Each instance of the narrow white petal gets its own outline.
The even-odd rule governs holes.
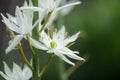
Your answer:
[[[51,39],[49,35],[46,35],[48,34],[44,31],[42,31],[40,35],[41,39],[40,40],[48,47],[50,47],[50,43]]]
[[[32,0],[29,0],[29,6],[33,6]]]
[[[65,32],[66,34],[65,30],[65,26],[63,25],[56,35],[59,40],[64,40],[65,36]]]
[[[33,11],[29,10],[23,10],[23,23],[22,27],[24,28],[24,33],[22,34],[26,34],[30,33],[33,28],[32,24],[33,20]]]
[[[24,77],[22,75],[22,71],[20,67],[15,63],[13,63],[13,73],[17,75],[16,77],[20,78]]]
[[[4,70],[7,76],[10,77],[12,76],[12,72],[8,66],[5,62],[3,62],[4,64]]]
[[[7,27],[13,31],[17,32],[15,33],[20,33],[20,30],[17,25],[16,25],[8,19],[2,14],[1,15],[3,19],[2,21],[4,22]]]
[[[58,51],[55,51],[55,55],[56,55],[66,62],[74,66],[75,64],[69,60],[62,54]]]
[[[42,12],[45,10],[39,7],[22,7],[19,9],[24,10],[29,10]]]
[[[13,80],[11,79],[6,75],[2,72],[0,70],[0,74],[4,79],[9,80]]]
[[[47,50],[48,48],[41,43],[31,38],[30,37],[30,41],[31,45],[35,47],[36,48],[43,50]]]
[[[32,76],[32,72],[28,67],[26,64],[23,69],[23,75],[26,79],[24,80],[29,80]]]
[[[8,20],[9,19],[15,23],[16,23],[16,21],[15,17],[7,13],[6,15],[8,16]]]
[[[77,33],[74,35],[70,37],[65,39],[65,42],[64,42],[66,46],[70,43],[76,40],[78,37],[80,33],[79,31],[78,33]]]
[[[77,5],[81,3],[79,0],[78,2],[70,3],[63,6],[56,9],[56,11],[58,11],[65,8],[72,6]]]
[[[20,41],[22,40],[23,36],[24,35],[19,35],[15,36],[15,37],[11,43],[6,50],[6,54],[15,48]]]
[[[66,47],[65,47],[63,48],[60,50],[58,50],[62,53],[60,54],[63,54],[73,59],[80,60],[86,61],[81,57],[80,57],[73,53],[75,52],[79,53],[77,51],[73,51],[69,49]]]

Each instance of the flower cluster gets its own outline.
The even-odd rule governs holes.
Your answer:
[[[64,15],[68,14],[74,6],[79,4],[82,2],[75,0],[76,1],[69,0],[69,2],[66,1],[68,0],[38,0],[38,6],[33,6],[33,4],[31,0],[29,0],[29,5],[26,1],[23,6],[19,7],[17,6],[16,8],[15,15],[14,17],[8,13],[6,18],[3,14],[1,14],[2,18],[2,22],[6,25],[8,29],[14,33],[15,33],[14,37],[10,40],[8,48],[6,49],[6,53],[8,53],[14,49],[15,47],[22,49],[19,47],[17,47],[23,38],[28,41],[30,48],[34,55],[35,55],[33,50],[32,47],[34,47],[38,49],[46,51],[46,53],[53,54],[59,57],[59,58],[72,65],[74,66],[76,65],[67,58],[68,57],[77,60],[84,60],[83,58],[78,56],[79,52],[77,51],[73,51],[67,47],[79,37],[80,32],[77,33],[70,37],[71,36],[68,36],[64,25],[62,26],[60,30],[54,29],[53,28],[53,33],[51,30],[50,32],[49,26],[51,26],[51,25],[57,17],[57,14],[60,13],[64,16]],[[24,67],[23,71],[21,70],[19,66],[14,63],[13,68],[13,72],[9,69],[6,63],[4,61],[4,68],[6,75],[2,72],[0,72],[1,75],[7,80],[29,80],[32,76],[32,70],[34,76],[34,69],[29,70],[30,65]],[[33,30],[34,28],[38,28],[39,39],[38,40],[34,39],[33,34]],[[38,19],[35,21],[33,21],[33,20],[35,16],[34,12],[38,12]],[[34,64],[34,58],[32,63]],[[27,62],[26,60],[25,58],[25,62]],[[47,32],[46,30],[47,28]],[[22,52],[21,50],[20,52]],[[38,52],[37,54],[39,54]]]

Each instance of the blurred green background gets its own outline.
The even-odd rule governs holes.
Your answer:
[[[72,12],[68,15],[63,18],[65,18],[64,22],[68,32],[72,35],[78,31],[81,31],[81,35],[79,39],[77,40],[75,45],[73,46],[72,47],[73,50],[77,50],[80,51],[80,56],[82,56],[86,54],[89,56],[88,60],[81,66],[70,76],[69,80],[119,80],[120,74],[120,28],[120,0],[81,0],[82,2],[82,4],[78,6],[76,6]],[[15,53],[14,51],[9,54],[6,56],[3,50],[7,47],[8,39],[5,39],[9,37],[7,36],[6,35],[4,23],[0,22],[0,70],[3,70],[3,66],[2,61],[9,61],[7,62],[9,65],[12,64],[12,61],[19,62],[21,59],[19,54],[16,54],[17,50]],[[8,12],[12,14],[14,14],[14,10],[16,5],[22,5],[20,4],[24,1],[18,0],[1,0],[0,3],[0,13],[4,13]],[[51,64],[50,67],[46,73],[43,78],[43,80],[60,80],[59,78],[57,64],[58,61],[56,57]],[[45,62],[46,59],[47,58],[42,55],[41,54],[43,61],[40,62]],[[30,56],[26,54],[29,59]],[[70,67],[70,65],[67,65],[67,67]],[[0,76],[1,79],[0,80],[2,80],[2,77]],[[46,56],[48,56],[47,53]]]

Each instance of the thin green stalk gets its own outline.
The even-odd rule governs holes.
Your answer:
[[[27,59],[24,52],[20,43],[18,43],[17,47],[18,47],[20,54],[23,60],[29,68],[33,71],[33,69],[31,65]]]
[[[20,54],[23,60],[30,69],[33,70],[32,67],[26,57],[22,47],[20,43],[18,43],[17,47],[18,47]],[[11,32],[11,30],[7,28],[8,34],[9,34],[11,39],[13,39],[15,35],[14,34],[12,30]]]
[[[49,12],[46,18],[44,23],[41,28],[39,32],[43,32],[42,31],[45,27],[50,18],[53,11],[52,11],[50,12]]]
[[[26,36],[27,38],[28,44],[30,49],[32,53],[32,55],[35,55],[36,54],[33,49],[33,48],[30,43],[30,40],[28,36]]]
[[[40,80],[38,76],[39,74],[39,56],[40,55],[37,54],[33,55],[32,61],[33,69],[33,80]]]
[[[47,63],[46,64],[43,68],[40,74],[39,75],[39,79],[41,79],[41,78],[47,69],[54,55],[55,54],[51,54],[48,59]]]
[[[26,35],[28,43],[30,49],[32,53],[32,61],[33,73],[33,80],[40,80],[38,79],[39,71],[39,54],[37,52],[36,54],[33,48],[30,43],[29,37],[27,36]]]

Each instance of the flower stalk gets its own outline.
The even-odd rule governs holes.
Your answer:
[[[29,36],[25,36],[27,37],[28,44],[30,49],[32,53],[32,61],[33,73],[33,80],[40,80],[38,79],[39,69],[39,55],[40,54],[36,53],[35,52],[32,46],[31,47]]]
[[[50,55],[46,64],[43,68],[39,75],[39,79],[41,79],[41,78],[47,69],[51,61],[54,56],[54,54],[50,54]]]
[[[49,20],[51,16],[53,11],[50,11],[47,16],[44,23],[43,24],[39,32],[41,33],[45,27]]]
[[[17,47],[19,50],[21,56],[23,60],[30,69],[33,70],[31,65],[27,59],[24,52],[20,42],[19,42],[17,46]],[[11,39],[15,38],[14,37],[14,34],[12,30],[11,32],[11,30],[7,28],[8,34],[9,34]]]

